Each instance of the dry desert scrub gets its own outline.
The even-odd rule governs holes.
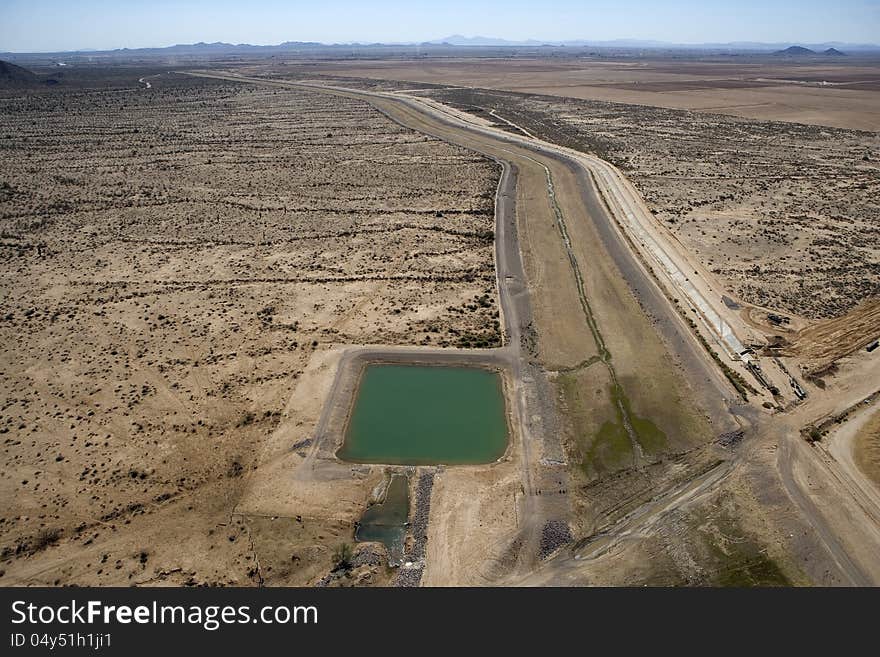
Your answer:
[[[399,127],[361,102],[302,91],[277,90],[163,74],[147,90],[133,78],[127,86],[60,85],[50,90],[0,95],[0,288],[2,295],[0,370],[0,500],[1,582],[125,584],[130,582],[251,583],[263,578],[242,520],[230,516],[264,441],[281,420],[298,377],[315,350],[348,343],[421,344],[495,344],[499,340],[493,261],[493,205],[497,166],[469,152]],[[311,524],[309,558],[329,558],[340,528]],[[289,442],[308,438],[308,425]]]

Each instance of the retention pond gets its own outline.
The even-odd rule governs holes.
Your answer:
[[[501,378],[497,371],[475,367],[370,364],[365,367],[345,435],[344,443],[337,455],[344,461],[404,465],[459,464],[492,463],[504,454],[508,440],[508,429]]]

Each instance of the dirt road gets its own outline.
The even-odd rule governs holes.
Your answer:
[[[815,476],[816,462],[803,452],[809,448],[796,435],[788,434],[780,442],[777,463],[781,479],[788,494],[799,508],[804,517],[809,519],[814,530],[838,567],[848,584],[854,586],[869,586],[873,584],[872,579],[851,556],[820,508],[819,503],[813,490],[816,486],[811,480],[811,475]]]
[[[860,490],[864,496],[870,500],[870,505],[875,509],[880,510],[880,490],[857,465],[854,458],[854,442],[857,435],[876,414],[876,408],[866,406],[840,428],[832,432],[821,444],[820,448],[840,466],[841,476],[846,477],[849,481],[851,488]],[[875,519],[880,523],[880,515]]]

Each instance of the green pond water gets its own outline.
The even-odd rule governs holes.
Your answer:
[[[497,372],[474,367],[459,367],[369,364],[362,377],[343,445],[337,454],[341,459],[354,462],[415,465],[488,463],[497,460],[505,452],[508,436],[504,397],[500,377]]]
[[[406,526],[409,510],[409,497],[407,476],[402,475],[394,475],[391,479],[383,502],[367,508],[360,520],[355,533],[355,540],[362,542],[382,542],[386,547],[390,565],[399,565],[403,559],[406,533]]]

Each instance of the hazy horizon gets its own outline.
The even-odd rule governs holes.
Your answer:
[[[48,52],[165,47],[179,44],[220,42],[274,45],[288,41],[308,41],[324,43],[420,43],[455,35],[478,36],[516,41],[637,40],[685,44],[748,42],[808,44],[837,42],[859,44],[876,43],[880,28],[880,0],[845,0],[836,4],[811,0],[799,2],[784,0],[772,3],[747,0],[738,3],[677,0],[660,4],[646,0],[600,1],[549,0],[541,5],[523,1],[449,0],[438,10],[435,3],[386,0],[367,4],[344,0],[336,0],[317,6],[312,3],[265,0],[246,3],[231,0],[209,1],[135,0],[124,4],[95,0],[72,3],[59,0],[9,0],[0,10],[0,52]]]

